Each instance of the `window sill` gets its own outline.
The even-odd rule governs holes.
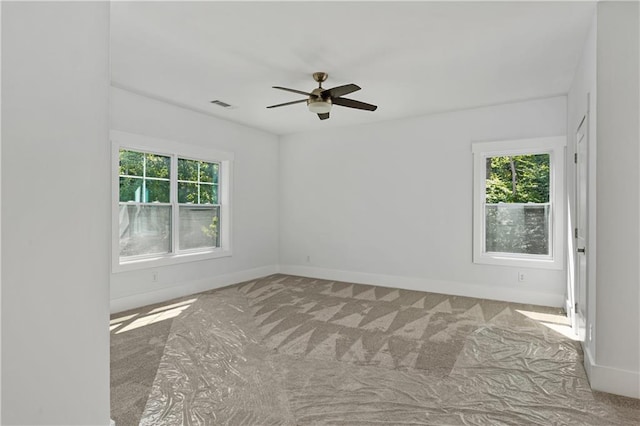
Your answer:
[[[491,253],[493,254],[486,253],[478,256],[474,256],[473,262],[477,264],[484,264],[517,267],[521,267],[539,269],[543,269],[562,270],[563,268],[561,260],[550,258],[534,258],[510,256],[506,254]]]
[[[185,253],[166,255],[160,255],[156,257],[143,258],[116,263],[112,264],[112,272],[115,273],[146,269],[150,269],[158,267],[174,265],[198,261],[208,260],[232,256],[231,250],[215,249],[207,252]]]

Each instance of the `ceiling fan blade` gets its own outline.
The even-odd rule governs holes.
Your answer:
[[[337,97],[338,98],[332,98],[332,102],[334,105],[338,105],[346,107],[371,111],[375,111],[378,106],[370,104],[350,99]]]
[[[289,102],[275,105],[268,106],[265,108],[273,108],[290,105],[300,103],[308,101],[305,99],[301,100],[293,101]]]
[[[321,94],[322,98],[329,96],[333,98],[342,96],[356,91],[361,89],[360,87],[354,84],[349,84],[340,86],[324,90]]]
[[[272,86],[272,87],[277,89],[291,92],[308,96],[316,96],[312,94],[307,92],[301,91],[295,89],[291,89],[277,86]]]
[[[317,114],[320,120],[325,120],[329,118],[330,114],[328,113],[319,113]]]

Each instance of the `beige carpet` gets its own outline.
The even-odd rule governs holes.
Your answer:
[[[592,393],[583,370],[580,346],[548,327],[564,320],[557,309],[280,275],[274,276],[115,316],[112,334],[112,415],[119,426],[131,425],[288,424],[428,424],[432,425],[497,424],[638,424],[640,409],[638,401]]]

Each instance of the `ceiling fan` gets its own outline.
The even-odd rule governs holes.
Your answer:
[[[354,84],[349,84],[328,89],[322,88],[322,83],[327,79],[328,74],[324,72],[317,72],[313,74],[314,80],[319,83],[318,87],[310,92],[306,92],[277,86],[272,86],[274,88],[308,96],[309,98],[270,106],[266,108],[273,108],[306,102],[309,110],[317,115],[322,120],[328,119],[332,105],[337,105],[352,108],[371,111],[375,111],[378,106],[370,104],[342,97],[342,96],[356,91],[362,89]]]

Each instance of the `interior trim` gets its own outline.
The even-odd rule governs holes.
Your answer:
[[[638,399],[640,398],[640,373],[635,371],[626,370],[600,365],[594,362],[591,353],[588,348],[585,348],[584,355],[584,366],[592,389],[598,391],[610,393]]]
[[[270,265],[216,276],[214,276],[204,279],[189,281],[154,291],[131,295],[110,300],[110,311],[112,314],[156,303],[167,301],[176,298],[186,296],[205,291],[219,288],[277,273],[279,269],[278,265]]]
[[[554,293],[534,292],[515,287],[491,286],[489,285],[411,277],[376,274],[292,265],[280,265],[280,272],[286,274],[364,284],[418,291],[423,291],[453,295],[488,299],[528,304],[556,307],[563,307],[565,303],[565,295],[560,293]]]

